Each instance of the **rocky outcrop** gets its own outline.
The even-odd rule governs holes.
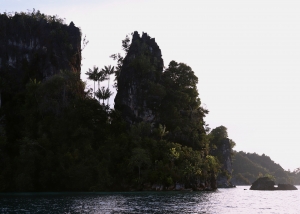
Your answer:
[[[81,62],[81,33],[79,28],[75,26],[73,22],[68,25],[64,24],[63,21],[55,16],[49,16],[42,14],[39,11],[26,14],[27,13],[17,13],[13,15],[4,14],[0,14],[0,76],[14,82],[20,87],[30,79],[36,79],[40,81],[60,72],[60,70],[66,70],[76,72],[80,78]]]
[[[81,66],[81,32],[79,28],[75,26],[73,22],[68,25],[64,24],[62,19],[55,16],[49,16],[35,11],[31,13],[16,13],[13,15],[4,13],[0,15],[0,104],[0,108],[17,93],[24,90],[26,85],[30,80],[43,81],[52,76],[59,73],[62,69],[75,73],[78,78],[80,78]]]
[[[278,184],[277,190],[298,190],[294,185],[288,184]]]
[[[254,182],[250,188],[250,190],[275,190],[276,188],[274,187],[275,183],[275,182],[268,177],[262,177],[260,178],[259,178]]]
[[[125,119],[130,125],[142,121],[152,123],[156,121],[157,117],[155,109],[159,106],[160,98],[155,94],[151,94],[151,88],[155,87],[155,84],[159,82],[161,77],[164,66],[161,51],[154,38],[152,38],[145,33],[142,34],[142,37],[135,31],[133,35],[131,44],[127,54],[124,59],[122,68],[118,80],[118,91],[115,98],[115,109],[120,110]]]
[[[254,182],[250,188],[250,190],[296,190],[298,189],[294,186],[290,184],[278,184],[278,187],[275,187],[275,182],[268,177],[263,177],[259,178]]]
[[[230,179],[232,175],[232,152],[233,152],[230,144],[230,140],[228,138],[224,138],[215,150],[212,151],[212,155],[217,156],[222,166],[221,168],[221,172],[217,177],[216,183],[218,188],[227,188],[236,187],[231,183]]]

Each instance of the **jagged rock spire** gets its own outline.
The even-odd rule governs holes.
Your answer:
[[[152,38],[145,33],[142,34],[141,38],[136,30],[133,34],[131,44],[127,54],[124,59],[123,64],[118,81],[118,91],[115,100],[115,108],[121,112],[126,121],[130,124],[143,121],[152,123],[157,120],[157,115],[155,111],[155,106],[158,102],[150,92],[151,85],[159,83],[164,66],[161,51],[154,38]]]

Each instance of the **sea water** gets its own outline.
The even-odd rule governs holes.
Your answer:
[[[239,187],[228,189],[222,189],[212,192],[144,192],[100,193],[36,193],[0,194],[0,213],[80,213],[97,213],[101,214],[120,213],[289,213],[300,213],[300,190],[288,191],[257,191],[249,190],[249,186],[237,186]]]

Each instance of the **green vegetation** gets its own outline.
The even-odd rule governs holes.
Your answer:
[[[117,67],[105,66],[103,70],[95,66],[86,73],[94,83],[93,93],[89,90],[85,91],[85,85],[74,70],[63,70],[45,79],[37,75],[44,71],[30,72],[22,79],[19,90],[13,90],[7,83],[14,82],[14,76],[1,76],[1,92],[6,98],[0,109],[0,158],[1,162],[0,177],[0,191],[102,191],[150,189],[152,184],[162,184],[167,188],[173,186],[177,183],[185,184],[186,188],[197,188],[197,184],[202,184],[203,188],[211,184],[220,171],[221,166],[219,158],[210,154],[211,149],[220,145],[219,138],[227,138],[226,126],[215,129],[210,135],[208,126],[203,119],[209,111],[202,107],[197,88],[198,79],[189,65],[172,61],[162,74],[159,82],[144,82],[147,89],[149,103],[154,100],[159,101],[159,105],[150,106],[160,117],[160,124],[153,124],[142,122],[129,126],[125,123],[118,110],[111,109],[104,101],[109,99],[112,94],[108,87],[100,86],[101,82],[108,79],[111,74],[116,74],[116,87],[118,87],[118,78],[124,59],[119,53],[111,56],[117,60]],[[141,75],[146,76],[157,72],[146,54],[138,57],[132,62],[132,66],[141,69]],[[14,15],[24,17],[31,16],[35,20],[45,20],[48,24],[52,19],[57,23],[61,23],[60,19],[43,15],[39,13]],[[127,37],[121,44],[127,54],[130,47],[129,38]],[[94,86],[98,81],[98,91]],[[4,15],[11,19],[15,17]],[[217,132],[220,128],[221,134]]]
[[[7,17],[10,19],[14,19],[20,17],[32,20],[33,21],[44,21],[48,23],[55,23],[64,24],[65,20],[61,18],[56,15],[52,16],[41,13],[39,10],[37,12],[34,8],[33,11],[23,12],[17,13],[19,12],[9,13],[4,12],[2,15]]]
[[[264,155],[259,155],[255,153],[246,153],[241,151],[239,152],[234,152],[233,165],[233,179],[236,184],[241,185],[249,185],[253,183],[258,177],[268,177],[275,181],[276,184],[281,183],[287,183],[296,184],[296,185],[300,184],[299,175],[296,171],[292,173],[284,170],[281,166],[273,161],[269,156]]]

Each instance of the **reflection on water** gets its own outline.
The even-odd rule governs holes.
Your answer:
[[[300,191],[250,191],[248,187],[238,187],[233,189],[221,189],[215,192],[145,192],[123,193],[50,193],[28,194],[0,194],[0,213],[300,213],[300,206],[298,207],[300,200]]]

